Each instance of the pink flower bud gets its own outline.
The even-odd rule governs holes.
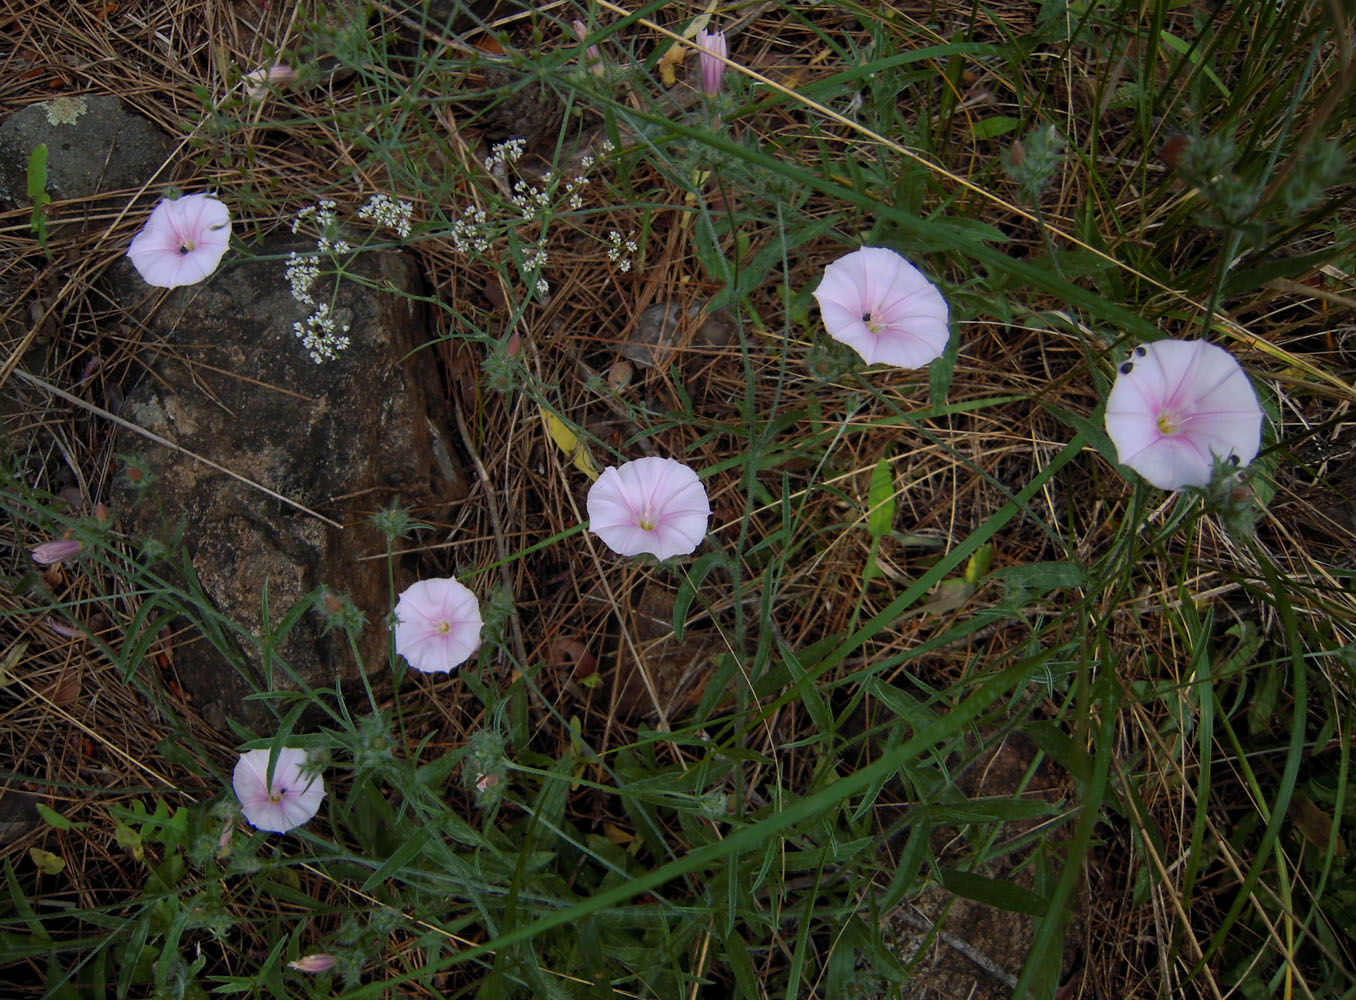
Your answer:
[[[710,33],[703,29],[696,32],[695,43],[699,50],[699,61],[703,92],[708,96],[713,96],[719,93],[726,68],[724,61],[728,54],[726,38],[724,32]]]
[[[587,69],[596,75],[600,75],[606,72],[602,53],[597,45],[590,45],[586,50],[584,64]],[[583,22],[576,19],[571,22],[571,26],[576,36],[581,43],[587,39],[587,29]]]
[[[79,540],[67,539],[44,542],[35,546],[30,551],[31,558],[40,565],[51,565],[77,556],[82,548],[82,544]]]
[[[336,960],[334,956],[323,953],[318,953],[309,955],[288,963],[290,968],[302,972],[314,974],[327,971],[335,966]]]
[[[243,77],[246,96],[251,100],[260,100],[269,93],[269,84],[281,85],[295,82],[298,77],[297,71],[286,64],[276,64],[270,67],[263,67],[250,72]]]

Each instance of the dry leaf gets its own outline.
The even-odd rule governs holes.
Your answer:
[[[1293,795],[1289,810],[1290,818],[1298,832],[1307,840],[1320,849],[1327,850],[1333,823],[1332,817],[1323,809],[1316,804],[1302,791],[1297,790]],[[1341,856],[1345,855],[1345,842],[1339,835],[1334,846],[1334,855]]]

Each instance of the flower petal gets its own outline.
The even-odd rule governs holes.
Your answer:
[[[1137,347],[1121,368],[1106,401],[1106,430],[1116,447],[1119,460],[1158,488],[1172,490],[1209,484],[1214,461],[1234,456],[1242,466],[1252,461],[1260,446],[1262,411],[1255,392],[1240,364],[1225,350],[1208,342],[1165,339]]]
[[[586,502],[590,530],[614,551],[627,557],[649,552],[661,560],[692,552],[704,538],[711,509],[705,489],[694,470],[673,459],[647,457],[605,470],[590,488]]]
[[[305,750],[284,747],[278,751],[271,794],[267,779],[267,770],[270,753],[269,749],[256,749],[241,754],[234,770],[232,784],[246,820],[258,829],[282,833],[302,825],[315,815],[325,794],[322,777],[304,770],[308,759]]]
[[[478,649],[483,624],[478,601],[473,592],[454,579],[436,578],[416,582],[401,593],[395,609],[396,625],[394,630],[396,650],[415,669],[425,672],[448,672],[465,662]]]
[[[829,264],[814,295],[819,303],[828,335],[856,349],[867,364],[884,363],[907,368],[921,368],[940,356],[949,340],[948,307],[939,290],[909,262],[889,248],[863,247]]]
[[[153,285],[170,288],[199,283],[216,269],[229,246],[230,230],[229,210],[222,202],[206,194],[196,194],[158,203],[140,232],[131,241],[127,254],[143,279]]]

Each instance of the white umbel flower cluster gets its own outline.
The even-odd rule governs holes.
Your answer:
[[[350,340],[348,336],[349,324],[339,322],[332,313],[328,303],[322,302],[317,304],[313,313],[303,322],[294,322],[294,332],[313,361],[318,364],[335,359],[338,353],[349,346]]]
[[[411,203],[396,199],[384,193],[376,193],[359,209],[358,218],[375,222],[379,225],[393,230],[403,239],[408,238],[411,232],[413,207]]]

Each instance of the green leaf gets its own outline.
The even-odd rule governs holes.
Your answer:
[[[721,550],[705,554],[698,558],[683,577],[674,600],[673,626],[675,641],[682,642],[689,609],[696,596],[697,591],[709,573],[718,566],[729,568],[730,562],[729,557]]]
[[[955,366],[959,351],[959,337],[953,332],[949,337],[942,355],[929,365],[929,399],[932,407],[939,408],[945,405],[947,395],[953,380]]]
[[[892,467],[888,459],[881,459],[874,468],[869,485],[867,527],[873,539],[879,539],[890,532],[895,517],[894,479]]]
[[[992,564],[994,547],[990,544],[986,544],[977,550],[968,561],[963,574],[964,581],[972,587],[976,586],[987,574]]]
[[[406,865],[422,852],[429,835],[428,829],[417,829],[386,860],[383,864],[373,871],[361,886],[361,891],[369,891],[389,879],[395,878]]]
[[[974,139],[980,141],[995,138],[1013,131],[1020,125],[1020,120],[1010,116],[996,116],[977,121],[971,131]]]
[[[993,879],[970,872],[942,868],[941,873],[943,886],[954,894],[990,905],[1003,910],[1038,917],[1044,916],[1048,909],[1048,901],[1034,892],[1009,882]]]
[[[128,851],[139,861],[144,860],[144,849],[140,834],[135,830],[114,817],[115,837],[117,844]]]
[[[75,830],[83,830],[86,824],[73,822],[41,803],[35,803],[35,808],[44,821],[55,829],[64,831]]]
[[[48,151],[45,144],[38,144],[31,152],[28,164],[27,175],[27,194],[35,209],[40,209],[52,200],[46,190],[48,175],[47,169],[48,159]]]
[[[47,239],[45,206],[51,201],[50,195],[46,192],[48,151],[45,144],[39,144],[31,152],[28,164],[27,177],[27,193],[32,204],[31,229],[37,235],[40,246],[47,250]]]

